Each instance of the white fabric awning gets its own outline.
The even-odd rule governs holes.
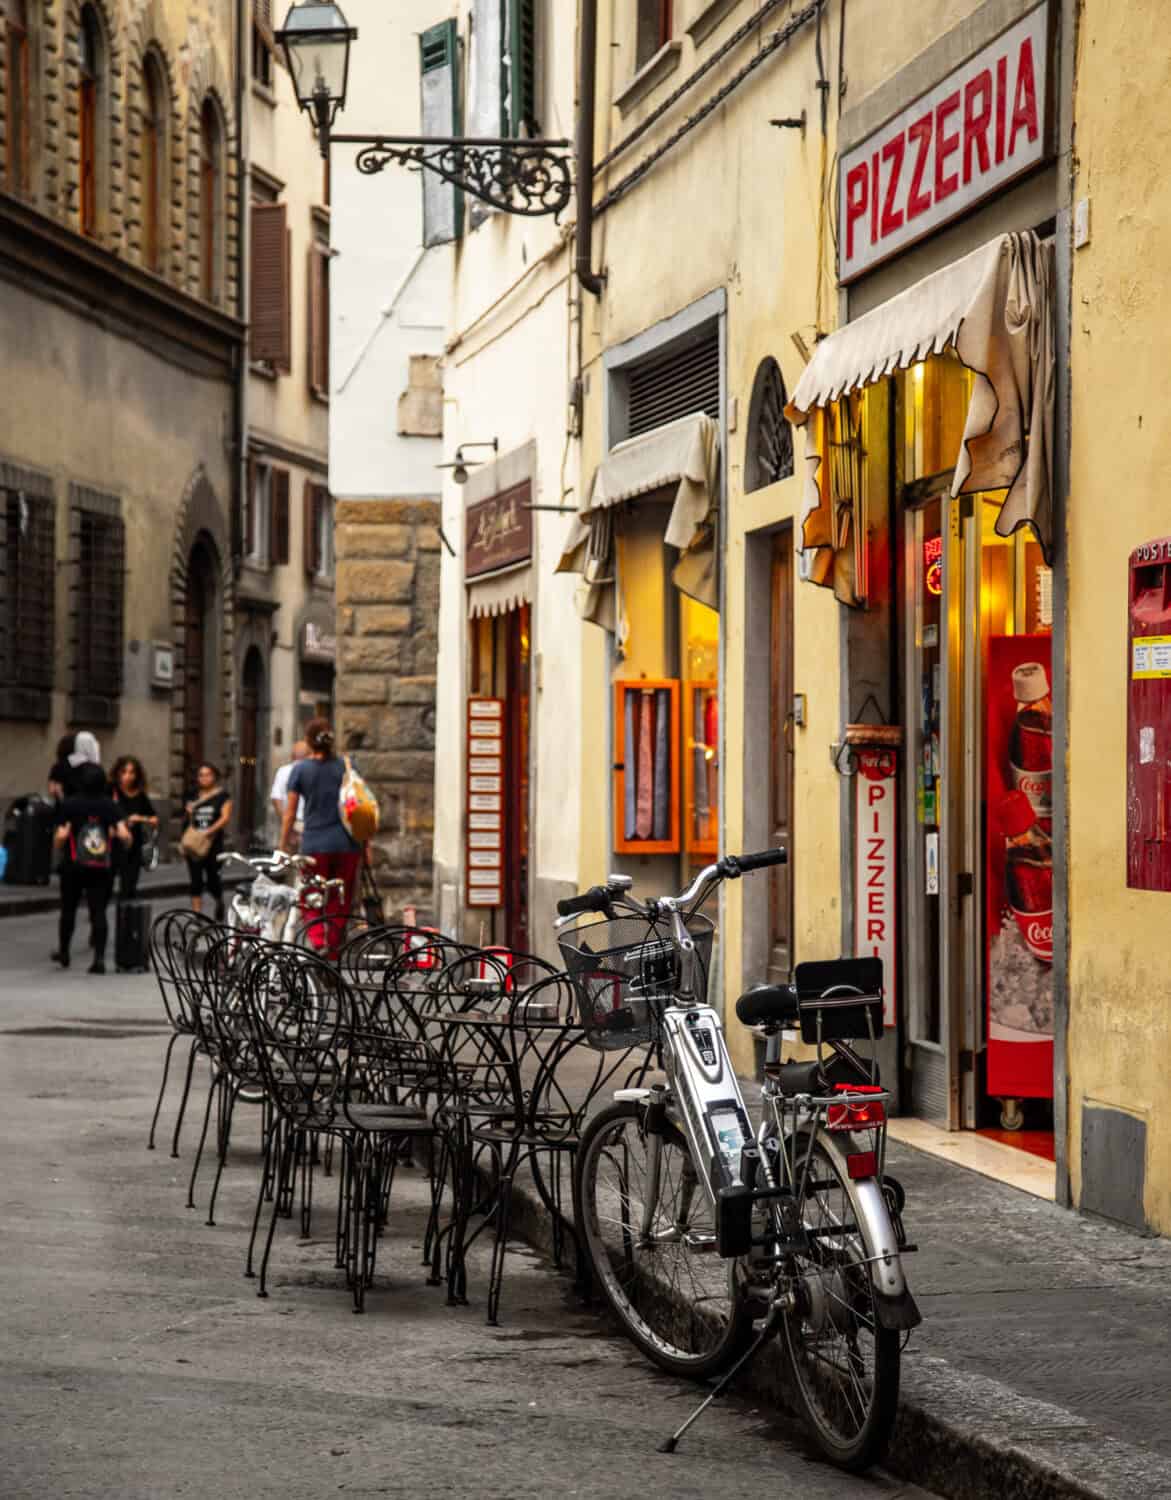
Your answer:
[[[1008,491],[996,526],[1007,537],[1024,524],[1032,526],[1048,557],[1052,542],[1052,444],[1054,401],[1052,247],[1028,232],[1004,235],[914,285],[820,342],[785,411],[796,426],[805,424],[813,412],[929,356],[951,349],[977,376],[955,469],[952,494],[1001,489]],[[822,460],[811,428],[806,431],[807,479],[802,521],[806,552],[834,546],[833,499],[818,478]]]
[[[471,619],[501,615],[532,601],[532,567],[529,561],[473,579],[467,581],[467,617]]]
[[[665,540],[682,553],[672,575],[677,586],[715,609],[718,604],[714,560],[715,519],[718,506],[719,428],[713,418],[698,412],[616,445],[597,468],[589,496],[572,523],[556,571],[582,573],[586,584],[581,606],[582,616],[613,628],[614,616],[612,593],[614,566],[610,509],[622,502],[675,485],[676,490],[665,530]]]

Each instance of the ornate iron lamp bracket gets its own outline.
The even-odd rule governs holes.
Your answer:
[[[573,191],[568,140],[370,136],[336,134],[329,137],[331,145],[358,145],[355,163],[360,173],[375,175],[391,163],[430,172],[494,208],[510,214],[536,217],[552,214],[556,220],[570,203]]]

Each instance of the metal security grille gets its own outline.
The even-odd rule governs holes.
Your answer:
[[[10,489],[0,489],[0,709],[5,717],[48,719],[50,707],[49,694],[54,684],[55,521],[53,500]]]
[[[628,380],[628,436],[636,436],[682,417],[702,412],[717,420],[720,414],[720,367],[718,326],[713,324],[701,337],[682,348],[675,348],[642,361],[630,369]]]
[[[123,677],[123,626],[125,566],[125,530],[122,518],[80,509],[76,514],[77,553],[72,595],[74,718],[97,724],[116,724]]]

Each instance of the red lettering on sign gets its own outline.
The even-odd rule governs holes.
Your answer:
[[[1027,36],[1022,43],[1019,59],[1008,148],[1009,157],[1014,153],[1018,130],[1025,129],[1030,143],[1036,140],[1039,133],[1032,42]]]
[[[995,131],[995,161],[998,166],[1004,161],[1005,151],[1006,101],[1007,87],[1007,59],[1001,56],[996,62],[996,108]]]
[[[873,154],[871,161],[871,245],[877,245],[879,237],[878,231],[879,217],[879,155],[877,151]]]
[[[854,255],[854,233],[856,221],[867,212],[869,197],[869,173],[867,165],[863,162],[853,167],[848,174],[846,186],[847,208],[847,257],[851,259]]]
[[[929,112],[909,126],[907,131],[908,141],[918,141],[918,153],[914,164],[906,208],[906,216],[909,221],[931,208],[931,195],[921,190],[931,144],[934,116],[933,112]]]
[[[959,181],[957,172],[945,175],[948,158],[956,152],[960,142],[960,134],[958,130],[949,135],[945,134],[946,120],[960,108],[960,93],[957,89],[938,104],[935,115],[935,196],[936,202],[949,196],[957,190]]]
[[[887,788],[883,783],[872,781],[867,785],[867,797],[868,803],[872,806],[878,802],[885,800],[887,793]]]
[[[875,865],[871,865],[871,875],[867,882],[867,887],[873,887],[884,888],[886,880],[886,867],[885,862]]]
[[[886,921],[868,917],[867,924],[867,942],[885,942]]]
[[[895,208],[905,150],[905,137],[900,133],[887,142],[882,151],[883,162],[891,161],[891,165],[881,217],[881,233],[883,237],[896,231],[902,226],[904,220],[903,211]]]
[[[870,847],[866,857],[867,861],[872,861],[883,857],[885,846],[885,839],[869,837],[867,841]]]
[[[870,915],[885,915],[886,909],[886,891],[872,891],[867,898],[868,905],[867,910]]]
[[[992,72],[987,68],[965,85],[963,132],[964,141],[962,179],[965,186],[971,181],[973,149],[978,159],[978,171],[985,174],[990,168],[990,156],[988,144],[988,131],[992,116],[993,98]],[[978,109],[975,103],[978,96],[982,100]]]

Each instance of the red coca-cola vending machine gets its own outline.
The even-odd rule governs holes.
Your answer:
[[[1129,572],[1129,666],[1127,742],[1127,885],[1132,888],[1159,891],[1171,891],[1171,781],[1167,769],[1171,758],[1171,537],[1144,544],[1131,553]]]
[[[1051,640],[1048,635],[992,637],[989,642],[986,721],[986,896],[987,1092],[999,1098],[1051,1098],[1053,1090],[1053,928]]]

